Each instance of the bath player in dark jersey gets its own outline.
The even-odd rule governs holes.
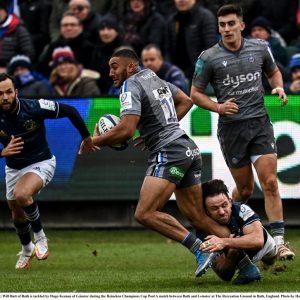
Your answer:
[[[37,193],[50,182],[54,174],[56,165],[56,161],[47,144],[44,120],[68,117],[79,132],[83,140],[82,144],[87,152],[96,150],[85,124],[78,112],[73,107],[55,102],[42,99],[38,100],[29,100],[19,99],[17,95],[17,91],[15,87],[14,78],[4,73],[0,73],[0,141],[4,147],[1,150],[1,157],[6,159],[5,175],[6,185],[6,197],[8,201],[8,205],[12,213],[12,218],[22,246],[16,265],[16,269],[22,269],[30,267],[30,261],[35,255],[39,261],[47,258],[49,254],[47,239],[43,229],[37,203],[33,201],[33,195]],[[34,242],[32,242],[31,235],[31,229],[34,235]]]

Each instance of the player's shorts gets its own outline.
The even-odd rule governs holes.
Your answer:
[[[151,154],[148,160],[148,168],[146,172],[146,176],[151,176],[163,178],[173,183],[175,183],[177,188],[184,188],[201,183],[201,173],[202,163],[200,151],[194,141],[190,139],[187,135],[183,135],[158,151]]]
[[[218,137],[223,155],[227,165],[230,168],[239,168],[251,164],[251,157],[274,153],[277,154],[276,144],[274,136],[273,126],[267,114],[261,117],[225,124],[219,124],[218,133]]]
[[[268,259],[268,258],[272,258],[277,255],[277,249],[275,241],[272,236],[268,233],[267,234],[267,239],[265,243],[263,248],[255,254],[251,260],[254,264],[255,263],[263,258]]]
[[[42,179],[43,183],[43,187],[45,187],[52,179],[54,175],[56,167],[56,160],[55,156],[51,156],[53,157],[50,159],[35,163],[28,166],[24,168],[19,170],[10,168],[7,166],[5,166],[5,170],[6,176],[5,175],[6,185],[6,196],[7,200],[14,200],[14,188],[18,180],[25,174],[30,172],[36,174]]]

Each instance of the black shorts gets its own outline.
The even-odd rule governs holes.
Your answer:
[[[277,153],[276,144],[274,136],[273,126],[268,116],[264,116],[235,122],[227,124],[219,124],[218,131],[218,137],[220,144],[226,163],[229,168],[239,168],[251,164],[251,156],[265,155],[266,154]]]
[[[186,134],[165,146],[157,152],[151,154],[148,160],[148,168],[146,172],[146,176],[152,176],[166,179],[171,182],[175,183],[177,188],[185,188],[196,184],[201,183],[201,173],[202,163],[200,151],[194,141],[190,139]]]

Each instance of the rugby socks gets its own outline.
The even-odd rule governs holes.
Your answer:
[[[186,237],[185,237],[181,243],[183,245],[187,248],[188,248],[194,255],[196,251],[200,249],[199,248],[202,243],[202,241],[198,238],[191,232],[190,231]]]
[[[33,232],[36,233],[40,232],[43,228],[42,227],[38,206],[34,201],[32,204],[26,207],[23,207],[24,212],[27,219],[30,222]]]
[[[277,246],[284,244],[284,235],[285,231],[284,226],[284,221],[281,220],[279,221],[270,222],[270,228],[271,234],[273,237]]]
[[[31,230],[31,226],[29,221],[27,219],[25,223],[19,223],[15,221],[14,222],[15,229],[18,236],[22,245],[22,247],[25,253],[26,252],[31,253],[32,251],[32,247],[34,247],[34,246],[31,241],[31,233],[30,235]]]

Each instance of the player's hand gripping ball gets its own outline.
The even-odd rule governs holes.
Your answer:
[[[110,114],[106,114],[106,115],[101,116],[98,122],[98,130],[100,134],[104,134],[111,130],[114,127],[120,122],[120,118],[114,115]],[[128,147],[128,143],[127,142],[123,142],[123,143],[113,145],[109,145],[109,147],[119,151],[126,149]]]

